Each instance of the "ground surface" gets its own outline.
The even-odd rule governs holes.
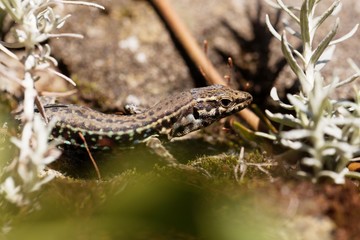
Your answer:
[[[235,181],[234,168],[237,163],[238,145],[246,145],[247,161],[266,160],[262,154],[254,154],[255,149],[262,149],[250,143],[238,141],[231,145],[226,142],[219,149],[215,134],[204,134],[212,136],[204,145],[187,144],[176,147],[180,158],[194,160],[197,156],[216,154],[226,151],[229,155],[197,160],[214,178],[209,179],[197,173],[190,173],[156,166],[156,159],[145,166],[140,162],[148,160],[150,153],[145,150],[136,151],[127,155],[119,155],[124,162],[102,159],[99,165],[105,176],[104,181],[96,181],[91,166],[83,155],[80,164],[71,164],[59,167],[77,179],[60,179],[48,185],[39,197],[43,209],[28,216],[19,215],[14,221],[15,229],[11,236],[15,240],[25,235],[37,239],[74,237],[78,239],[331,239],[360,239],[360,232],[358,228],[360,201],[358,183],[349,180],[345,185],[337,186],[329,183],[317,184],[293,178],[291,173],[282,169],[282,163],[276,168],[268,169],[273,178],[251,167],[242,184]],[[71,98],[62,100],[90,106],[105,111],[120,111],[125,103],[138,103],[145,106],[153,104],[160,98],[173,92],[205,84],[201,75],[177,47],[162,21],[149,3],[145,1],[118,0],[97,2],[106,6],[106,11],[75,6],[67,7],[63,10],[74,15],[63,31],[80,33],[86,36],[84,40],[55,40],[50,42],[55,57],[61,61],[61,70],[70,75],[78,84],[78,92]],[[268,93],[271,87],[276,84],[283,93],[294,86],[294,77],[284,65],[279,48],[279,43],[272,39],[264,23],[265,13],[269,13],[274,23],[276,13],[261,1],[193,1],[187,0],[170,2],[201,45],[205,38],[209,42],[208,53],[209,58],[223,75],[228,74],[227,59],[229,55],[234,59],[233,86],[250,91],[258,105],[263,108],[269,104]],[[326,68],[330,77],[333,71],[343,77],[351,75],[345,59],[350,56],[359,64],[360,56],[353,49],[357,47],[360,37],[358,32],[353,38],[338,47],[334,62]],[[360,2],[355,0],[344,1],[339,34],[346,33],[360,20]],[[350,88],[337,92],[339,97],[349,97]],[[196,154],[181,157],[181,152],[191,151]],[[60,86],[57,90],[69,89],[69,86]],[[130,159],[137,159],[140,163],[134,165]],[[75,153],[70,153],[70,159],[74,158]],[[9,206],[9,214],[14,214]]]

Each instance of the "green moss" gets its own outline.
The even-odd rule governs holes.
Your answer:
[[[234,167],[237,163],[237,157],[233,155],[220,154],[222,155],[212,156],[204,156],[198,159],[191,163],[191,165],[195,166],[200,167],[208,171],[214,178],[229,179],[234,179],[234,170],[233,172]]]
[[[240,185],[234,180],[233,169],[237,162],[237,156],[221,155],[200,158],[189,165],[204,168],[212,177],[205,176],[202,171],[197,170],[155,165],[152,170],[146,173],[142,173],[135,170],[129,170],[105,180],[89,180],[69,178],[57,179],[51,182],[44,187],[38,197],[41,208],[36,211],[25,211],[15,212],[6,207],[6,215],[1,214],[1,219],[11,219],[13,229],[7,236],[11,239],[21,239],[25,236],[31,236],[26,239],[74,239],[78,238],[91,239],[226,239],[242,238],[265,239],[269,231],[278,228],[277,222],[270,220],[274,217],[268,212],[268,206],[254,206],[253,195],[245,185]],[[253,158],[260,162],[260,156],[257,152]]]
[[[191,165],[195,166],[200,167],[206,170],[212,175],[214,179],[221,180],[235,180],[235,167],[238,165],[239,157],[238,155],[232,155],[222,154],[215,156],[206,156],[202,157],[191,163]],[[265,162],[265,156],[255,149],[254,151],[247,153],[243,161],[252,165],[248,167],[246,173],[246,179],[252,179],[256,178],[263,179],[265,175],[263,171],[259,170],[259,168],[255,166],[252,166],[253,164],[260,163],[260,164]],[[264,169],[271,170],[271,167],[263,167]]]

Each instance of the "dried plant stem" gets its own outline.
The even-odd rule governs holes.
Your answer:
[[[92,163],[96,172],[98,179],[101,180],[101,176],[100,171],[95,160],[92,155],[85,138],[81,132],[78,132],[78,136],[79,135],[81,139],[84,143],[85,148]]]
[[[173,9],[167,0],[153,0],[152,2],[156,7],[169,26],[180,42],[183,46],[186,51],[191,58],[205,74],[206,80],[212,84],[226,84],[224,80],[219,73],[218,73],[197,43],[188,29]]]

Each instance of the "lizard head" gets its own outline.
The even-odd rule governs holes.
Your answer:
[[[213,85],[207,87],[190,89],[193,100],[192,108],[185,112],[179,120],[174,124],[171,135],[175,137],[182,136],[190,132],[207,126],[220,119],[242,110],[252,102],[252,97],[249,93],[232,89],[222,85]]]

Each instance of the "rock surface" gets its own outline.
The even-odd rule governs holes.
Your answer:
[[[135,1],[123,0],[121,1],[103,1],[97,2],[105,6],[106,11],[76,6],[67,6],[64,11],[73,15],[71,19],[63,30],[65,32],[76,32],[85,35],[85,40],[71,39],[51,42],[56,57],[60,58],[69,73],[78,84],[79,95],[80,99],[90,102],[103,110],[110,109],[120,109],[124,103],[139,103],[146,106],[155,103],[159,97],[174,91],[179,91],[185,88],[191,88],[193,84],[183,61],[172,43],[168,33],[150,5],[143,1]]]
[[[66,6],[64,11],[73,15],[62,31],[82,33],[86,38],[82,40],[72,39],[51,41],[55,56],[63,61],[66,71],[78,82],[79,99],[103,110],[120,109],[126,103],[149,105],[154,103],[161,97],[170,93],[195,86],[198,79],[192,79],[191,71],[177,49],[163,23],[149,3],[141,1],[119,0],[121,1],[101,1],[97,2],[106,7],[106,11],[76,6]],[[222,76],[231,73],[233,86],[252,92],[258,105],[266,105],[270,88],[274,85],[279,88],[280,95],[294,86],[295,78],[284,63],[280,50],[280,43],[272,38],[264,22],[265,14],[269,13],[272,23],[276,25],[276,11],[261,1],[228,0],[220,3],[216,1],[185,1],[171,1],[172,6],[189,28],[200,45],[206,40],[208,41],[208,56]],[[333,60],[325,69],[324,75],[329,78],[336,74],[343,79],[354,72],[345,60],[350,57],[359,63],[360,58],[353,49],[359,41],[360,36],[358,32],[354,37],[343,43],[338,45]],[[343,10],[339,15],[341,21],[339,36],[350,31],[355,24],[359,22],[360,2],[354,0],[343,2]],[[335,19],[331,18],[319,31],[319,36],[324,36],[329,30]],[[349,97],[349,86],[338,91],[338,97]],[[226,64],[229,55],[233,60],[235,68],[231,72]],[[322,8],[326,7],[332,1],[324,1]],[[282,24],[278,23],[280,30]],[[298,1],[292,1],[295,5]]]

